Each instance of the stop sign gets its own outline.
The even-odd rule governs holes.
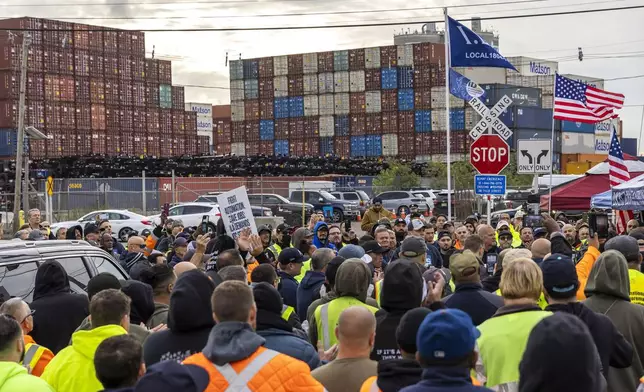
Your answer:
[[[501,172],[509,163],[509,146],[500,136],[496,135],[482,135],[471,144],[470,153],[470,162],[475,169],[481,174],[490,174],[495,175]]]

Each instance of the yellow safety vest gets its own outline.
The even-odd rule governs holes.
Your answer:
[[[281,246],[275,243],[267,248],[274,254],[276,260],[282,250]]]
[[[299,284],[304,277],[307,271],[311,270],[311,260],[309,259],[305,261],[304,260],[303,265],[301,271],[301,273],[294,278],[298,283]]]
[[[543,293],[542,292],[537,302],[537,304],[542,310],[546,308],[548,305],[548,304]],[[495,294],[499,296],[502,296],[501,290],[499,288],[496,292],[495,290]]]
[[[381,301],[382,285],[384,279],[379,281],[374,285],[375,299],[380,307],[381,304]]]
[[[34,369],[39,361],[43,353],[45,352],[46,348],[37,344],[33,343],[25,344],[25,354],[22,362],[21,363],[24,367],[25,364],[30,375],[33,368]]]
[[[288,322],[291,316],[294,312],[295,310],[293,307],[285,305],[283,305],[281,316],[284,320]]]
[[[378,311],[378,309],[364,303],[358,299],[351,297],[339,297],[326,304],[317,307],[314,313],[316,321],[316,326],[309,326],[309,328],[317,327],[317,331],[318,341],[322,342],[326,351],[338,342],[335,334],[335,330],[340,314],[346,309],[352,306],[361,306],[366,308],[374,314]]]
[[[630,296],[631,302],[640,305],[644,305],[644,274],[637,270],[629,269],[628,271],[630,283]]]

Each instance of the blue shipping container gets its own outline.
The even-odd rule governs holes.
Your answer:
[[[292,97],[288,98],[289,113],[289,117],[303,117],[304,115],[304,101],[302,96],[295,96],[297,97]]]
[[[348,71],[349,69],[349,59],[348,50],[342,50],[338,51],[334,51],[334,71]]]
[[[394,66],[393,68],[381,68],[381,85],[382,89],[397,89],[397,70]]]
[[[289,154],[289,141],[287,140],[275,140],[274,143],[274,152],[275,156],[288,156]]]
[[[414,71],[412,67],[398,67],[398,88],[403,89],[414,88]]]
[[[450,128],[453,130],[464,130],[465,128],[465,110],[463,109],[458,109],[454,110],[450,110]]]
[[[399,111],[409,111],[414,110],[414,89],[402,89],[398,91],[398,105]]]
[[[637,156],[637,143],[638,139],[636,138],[622,138],[621,143],[621,147],[624,153],[634,156]]]
[[[274,98],[274,117],[279,119],[280,118],[288,118],[289,116],[289,98],[287,97],[282,97],[278,98]]]
[[[244,80],[244,95],[246,99],[258,99],[258,80],[256,79],[246,79],[248,80]]]
[[[258,60],[243,60],[243,75],[244,79],[257,79],[259,75],[258,74]]]
[[[418,133],[431,132],[431,110],[417,110],[415,113],[415,131]]]
[[[499,117],[499,119],[508,127],[513,128],[514,126],[514,112],[511,107],[510,109],[503,111]]]
[[[260,140],[273,140],[274,138],[274,121],[272,120],[260,120]]]
[[[524,107],[514,107],[515,114],[514,118],[515,120],[515,128],[538,129],[552,129],[552,109],[548,109]],[[555,129],[560,129],[560,121],[557,120],[555,124]]]
[[[13,129],[2,128],[4,129],[0,129],[0,157],[11,157],[16,155],[17,137],[16,131]]]
[[[366,136],[352,136],[350,143],[350,157],[362,157],[366,156]]]
[[[329,155],[333,155],[334,153],[334,141],[333,137],[321,137],[319,143],[320,149],[320,153],[322,156]]]
[[[368,135],[365,139],[365,148],[366,156],[373,157],[378,157],[382,155],[382,139],[380,135]]]
[[[564,132],[569,132],[584,133],[595,134],[595,124],[577,122],[561,120],[561,130]]]
[[[349,117],[347,116],[335,116],[334,121],[334,135],[337,136],[348,136],[349,134],[350,128],[350,124]]]

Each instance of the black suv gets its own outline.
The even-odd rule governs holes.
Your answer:
[[[252,205],[270,208],[274,216],[283,217],[285,223],[291,226],[302,226],[302,203],[295,203],[278,194],[248,194],[249,201]],[[304,203],[305,222],[308,220],[314,211],[313,205]]]
[[[86,293],[87,285],[91,278],[101,272],[107,272],[123,280],[129,279],[128,275],[114,258],[104,251],[84,241],[67,241],[63,240],[47,241],[15,241],[0,242],[0,296],[20,297],[27,302],[31,302],[35,285],[35,278],[37,270],[42,263],[49,260],[56,260],[61,264],[68,274],[71,288],[75,293]],[[5,301],[9,298],[1,298]]]

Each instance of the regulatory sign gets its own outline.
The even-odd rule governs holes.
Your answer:
[[[552,164],[551,145],[551,140],[547,139],[524,139],[520,140],[517,140],[517,174],[537,174],[550,173]]]
[[[470,162],[475,169],[481,174],[499,174],[509,163],[509,145],[499,135],[481,135],[478,139],[473,142],[470,148]]]
[[[492,109],[488,109],[483,102],[477,98],[473,98],[468,102],[472,107],[482,118],[474,127],[470,132],[470,135],[475,141],[482,135],[486,133],[490,128],[507,140],[512,136],[512,131],[503,123],[499,117],[513,102],[507,95],[504,95],[496,104]]]
[[[475,194],[480,195],[505,195],[506,191],[506,175],[475,175]]]
[[[50,176],[48,178],[47,176],[46,188],[47,194],[50,196],[52,196],[54,187],[53,178],[54,177]]]

